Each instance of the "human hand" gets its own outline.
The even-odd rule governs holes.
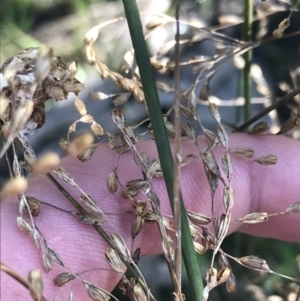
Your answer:
[[[253,212],[266,212],[270,213],[283,211],[291,204],[299,200],[300,192],[299,180],[300,176],[300,157],[299,153],[300,143],[291,139],[275,136],[252,136],[241,134],[232,134],[229,139],[230,148],[237,147],[252,147],[255,151],[255,158],[272,153],[276,155],[278,160],[276,165],[263,166],[249,160],[232,156],[233,166],[233,185],[235,202],[232,214],[232,218],[238,218]],[[66,268],[56,265],[48,274],[43,271],[44,295],[49,301],[57,294],[57,301],[67,300],[71,287],[74,293],[75,300],[90,300],[83,285],[78,280],[74,280],[61,289],[53,285],[53,278],[63,271],[81,272],[88,270],[93,270],[82,274],[83,278],[104,289],[111,291],[122,277],[112,270],[106,262],[104,255],[107,245],[91,226],[83,224],[72,216],[41,204],[41,211],[35,222],[51,247],[55,250],[64,261]],[[129,246],[133,245],[133,249],[140,247],[142,255],[156,254],[162,251],[157,225],[147,225],[132,243],[130,231],[134,217],[121,212],[131,209],[128,201],[120,197],[120,191],[115,196],[109,193],[106,186],[106,178],[115,166],[117,155],[104,144],[98,148],[91,161],[84,163],[70,157],[63,158],[61,164],[71,175],[77,184],[97,201],[103,213],[115,213],[108,216],[112,225],[106,222],[107,229],[111,234],[119,231]],[[17,271],[26,279],[30,270],[38,268],[42,269],[41,258],[32,240],[17,227],[18,203],[14,200],[1,200],[1,261]],[[181,187],[184,201],[188,209],[210,215],[211,201],[210,193],[201,159],[197,159],[182,169]],[[299,224],[300,214],[293,215],[273,217],[268,222],[254,225],[232,222],[228,234],[237,231],[254,235],[299,242],[300,238]],[[30,185],[25,194],[70,211],[76,211],[45,176],[35,176],[29,180]],[[1,301],[31,300],[29,292],[13,279],[1,272]],[[118,172],[120,180],[124,185],[128,180],[141,178],[141,173],[129,152],[121,156]],[[153,183],[155,191],[160,198],[162,214],[172,214],[163,180],[155,179]],[[157,157],[154,141],[144,141],[139,144],[139,150],[146,152],[151,160]],[[222,187],[219,187],[215,198],[217,217],[222,211]],[[197,153],[194,144],[184,140],[182,147],[182,154]],[[79,191],[65,183],[61,183],[78,201],[80,197]],[[198,140],[202,149],[206,146],[203,137]],[[218,162],[223,151],[215,150]]]

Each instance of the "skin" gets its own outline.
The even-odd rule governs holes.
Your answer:
[[[241,134],[231,134],[229,140],[230,147],[252,147],[255,151],[255,158],[275,153],[278,160],[276,165],[262,166],[250,160],[232,156],[233,172],[232,186],[234,190],[235,203],[231,217],[238,218],[250,213],[265,211],[269,213],[282,211],[292,203],[299,201],[300,191],[300,157],[299,152],[300,142],[288,138],[275,136],[252,136]],[[100,269],[81,275],[87,280],[111,292],[121,277],[109,267],[103,256],[107,246],[91,226],[83,224],[70,215],[42,205],[40,214],[35,220],[50,246],[58,253],[65,263],[65,269],[55,264],[48,274],[43,271],[44,295],[49,301],[57,294],[57,300],[68,300],[70,288],[72,288],[76,300],[90,300],[82,284],[77,280],[71,282],[62,289],[53,286],[53,279],[58,273],[69,270],[76,272],[98,268]],[[97,201],[101,209],[107,213],[116,213],[108,216],[111,223],[105,221],[105,227],[109,233],[119,231],[129,246],[133,245],[133,249],[140,247],[143,255],[147,255],[161,253],[160,240],[156,225],[147,225],[133,243],[130,234],[133,216],[121,212],[130,209],[129,202],[120,197],[120,188],[115,195],[111,195],[106,189],[106,177],[114,168],[117,156],[107,145],[102,145],[97,150],[93,158],[84,164],[74,158],[67,157],[62,160],[61,164],[81,187]],[[42,270],[41,258],[30,237],[19,229],[15,221],[18,215],[18,202],[13,199],[9,199],[1,201],[1,261],[17,271],[26,279],[30,270],[38,268]],[[211,198],[201,159],[197,160],[182,169],[181,189],[187,208],[210,216]],[[253,225],[245,225],[232,221],[228,234],[237,231],[253,235],[297,242],[300,242],[300,233],[299,228],[300,214],[270,218],[269,222]],[[36,176],[31,178],[29,187],[25,194],[68,210],[76,211],[45,176]],[[1,272],[1,300],[31,300],[27,291],[18,282]],[[141,178],[141,174],[132,157],[132,153],[127,153],[121,157],[119,168],[119,176],[124,186],[127,180]],[[163,180],[157,178],[154,182],[154,188],[161,201],[161,211],[165,214],[171,213]],[[142,141],[137,148],[146,152],[151,160],[157,157],[154,141]],[[219,185],[215,200],[216,216],[223,212],[222,185]],[[195,146],[187,140],[182,141],[182,154],[197,153]],[[60,182],[78,201],[80,196],[78,190],[66,183]],[[214,152],[219,163],[224,151],[217,148]],[[204,138],[200,136],[199,141],[201,150],[206,146]]]

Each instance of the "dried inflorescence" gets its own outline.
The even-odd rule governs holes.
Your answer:
[[[75,78],[75,71],[72,63],[69,68],[59,57],[54,56],[51,49],[44,46],[37,48],[30,48],[21,51],[8,60],[2,65],[0,74],[1,82],[1,92],[0,96],[1,104],[1,133],[6,142],[6,144],[1,151],[1,158],[16,137],[26,150],[28,146],[26,136],[31,134],[45,123],[45,102],[50,99],[63,100],[67,98],[70,92],[77,94],[83,89],[83,85]]]
[[[63,261],[49,245],[33,220],[40,212],[43,202],[31,196],[23,195],[27,183],[23,175],[23,170],[38,173],[45,173],[50,170],[60,178],[80,191],[82,207],[76,200],[72,200],[79,212],[67,212],[82,222],[96,228],[104,237],[109,246],[103,255],[112,269],[123,277],[119,285],[124,293],[132,300],[150,300],[151,294],[143,277],[137,266],[141,251],[139,247],[134,254],[117,230],[113,233],[101,232],[106,224],[110,222],[109,215],[101,210],[97,197],[93,198],[79,186],[63,167],[57,167],[60,159],[54,154],[48,154],[38,160],[25,137],[44,125],[45,119],[44,104],[49,99],[64,100],[70,92],[79,93],[84,86],[75,79],[76,64],[65,65],[60,58],[54,56],[51,49],[45,47],[25,49],[4,63],[1,70],[1,80],[4,84],[1,93],[0,117],[1,121],[1,133],[6,142],[2,155],[16,138],[23,145],[25,162],[20,162],[15,154],[13,169],[13,177],[2,190],[2,195],[18,195],[20,203],[20,215],[17,219],[18,226],[32,238],[41,255],[45,270],[50,272],[55,262],[64,267]],[[180,167],[185,166],[196,160],[202,160],[211,194],[211,212],[197,212],[186,210],[195,251],[201,254],[212,249],[212,259],[210,268],[206,272],[206,285],[202,299],[208,301],[210,290],[225,282],[227,291],[231,293],[237,291],[237,282],[228,259],[233,260],[241,265],[254,270],[274,274],[264,259],[251,255],[237,258],[225,253],[221,248],[231,222],[250,224],[266,222],[274,216],[296,214],[300,213],[300,203],[296,202],[281,212],[274,213],[260,212],[250,213],[243,217],[232,217],[232,212],[235,202],[232,180],[234,170],[231,158],[235,156],[263,165],[277,164],[276,156],[271,154],[256,158],[253,149],[246,147],[229,148],[228,129],[222,120],[219,108],[210,96],[210,84],[211,80],[222,63],[256,46],[232,39],[219,33],[187,24],[194,29],[195,35],[181,43],[195,44],[208,39],[215,45],[216,54],[212,56],[198,56],[178,63],[182,66],[191,65],[196,76],[195,82],[181,94],[180,112],[188,121],[178,131],[170,119],[174,106],[164,116],[164,122],[169,136],[174,138],[175,134],[185,135],[195,146],[196,154],[177,154]],[[173,239],[175,227],[172,218],[164,216],[160,206],[160,200],[153,187],[152,180],[163,176],[159,158],[150,160],[146,153],[138,151],[138,145],[144,134],[149,133],[154,140],[151,122],[147,133],[137,134],[139,125],[149,122],[148,118],[137,125],[127,125],[125,116],[120,108],[114,108],[111,115],[116,128],[116,133],[108,133],[87,110],[83,100],[77,97],[75,101],[75,107],[80,116],[69,128],[67,138],[60,141],[60,146],[83,162],[90,160],[100,143],[93,140],[106,135],[108,139],[108,146],[119,155],[115,166],[106,179],[108,191],[112,194],[120,193],[130,207],[126,213],[132,216],[131,236],[133,240],[142,232],[146,223],[158,225],[162,248],[176,292],[180,291],[177,275],[175,271],[176,249]],[[101,101],[113,97],[114,106],[121,106],[133,96],[135,100],[147,107],[138,69],[135,66],[133,51],[127,51],[122,62],[121,72],[125,72],[124,76],[112,70],[97,58],[93,45],[105,24],[100,24],[89,31],[85,36],[86,54],[89,64],[94,65],[100,76],[104,79],[110,78],[117,86],[122,88],[124,92],[108,95],[101,92],[89,92],[90,97]],[[69,271],[59,274],[54,280],[55,285],[60,286],[66,285],[74,279],[80,279],[91,300],[109,300],[111,295],[103,289],[83,279],[82,273]],[[120,156],[129,151],[141,172],[140,178],[131,179],[123,184],[118,172]],[[176,64],[165,55],[176,43],[170,40],[151,60],[153,67],[162,73],[168,70],[174,70]],[[215,132],[206,128],[199,117],[198,108],[200,102],[205,102],[209,113],[216,124]],[[147,25],[147,37],[161,26],[174,22],[173,18],[161,16]],[[70,134],[75,132],[78,122],[89,124],[93,135],[87,132],[70,140]],[[262,134],[270,128],[265,122],[259,122],[246,132],[251,135]],[[299,124],[299,109],[296,115],[283,125],[278,134],[286,132]],[[31,281],[38,295],[42,296],[42,283],[40,275],[32,273]],[[173,87],[159,80],[156,84],[157,89],[165,93],[175,92]],[[207,140],[206,148],[200,149],[197,137],[199,127]],[[136,278],[127,278],[124,273],[125,267],[131,268]],[[281,36],[288,25],[287,18],[279,26],[278,30]],[[215,210],[216,202],[221,202],[223,210],[217,216]],[[220,187],[223,192],[221,200],[216,198],[216,191]],[[175,293],[175,300],[184,300],[184,296]],[[277,274],[298,283],[299,279]],[[216,147],[221,151],[220,160],[215,154]],[[196,88],[201,88],[197,97]],[[217,269],[214,264],[217,257]],[[25,211],[29,219],[23,215]]]
[[[11,179],[4,186],[0,196],[17,196],[19,203],[19,215],[17,219],[18,226],[30,236],[41,255],[43,264],[46,271],[50,271],[55,262],[63,267],[63,262],[59,256],[49,245],[33,219],[40,213],[40,201],[33,197],[24,195],[27,185],[27,181],[24,177],[24,172],[45,173],[52,169],[56,168],[59,163],[59,156],[50,152],[37,160],[35,153],[28,142],[27,137],[43,126],[45,122],[45,102],[50,99],[63,100],[67,98],[70,92],[77,94],[83,89],[83,85],[75,78],[76,69],[72,63],[69,67],[59,58],[53,55],[52,49],[45,46],[37,48],[30,48],[20,51],[2,65],[0,76],[1,83],[0,102],[0,130],[4,144],[0,153],[0,159],[12,144],[13,154],[14,154],[12,166],[10,170]],[[35,300],[46,300],[42,295],[43,288],[41,276],[36,271],[32,271],[29,280],[33,288],[31,293]],[[24,153],[24,163],[20,160],[14,145],[15,141],[20,143]],[[29,218],[25,217],[26,212]]]

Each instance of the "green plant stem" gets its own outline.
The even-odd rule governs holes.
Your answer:
[[[180,190],[180,162],[179,158],[181,147],[181,121],[180,102],[181,98],[180,79],[180,37],[179,14],[180,1],[178,0],[176,6],[176,10],[175,14],[176,19],[175,50],[175,76],[174,74],[175,82],[174,111],[175,142],[174,155],[174,229],[176,234],[175,237],[175,259],[174,257],[175,274],[177,278],[178,286],[174,287],[179,291],[175,291],[176,295],[181,297],[182,285],[182,250],[181,213]]]
[[[153,131],[156,143],[161,165],[172,209],[174,211],[174,204],[173,200],[174,196],[173,189],[174,188],[173,181],[174,165],[166,129],[164,123],[152,68],[150,62],[145,40],[144,37],[138,9],[135,1],[131,0],[123,0],[123,3],[132,41],[135,52],[136,59],[139,69],[144,92]],[[202,300],[203,290],[203,285],[200,270],[198,266],[197,259],[188,225],[186,212],[181,196],[181,212],[183,257],[189,280],[190,287],[193,296],[193,300],[198,301]]]
[[[243,96],[245,100],[244,111],[244,121],[247,121],[251,116],[251,101],[252,83],[252,79],[250,73],[251,64],[252,56],[252,50],[248,50],[243,56],[245,62],[245,66],[243,72]],[[242,32],[242,39],[246,42],[251,43],[252,39],[252,33],[253,11],[253,0],[244,0],[244,22]]]

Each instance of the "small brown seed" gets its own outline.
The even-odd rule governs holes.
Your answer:
[[[145,219],[144,218],[140,216],[136,216],[136,217],[131,229],[131,235],[134,240],[139,233],[140,233],[143,228],[145,223]]]
[[[237,288],[237,284],[236,279],[234,275],[231,270],[231,273],[229,277],[226,282],[226,288],[227,292],[232,293],[236,292]]]
[[[214,194],[215,194],[216,190],[218,186],[219,181],[219,177],[210,170],[208,169],[206,172],[206,173],[210,187],[211,193]]]
[[[206,252],[206,248],[201,244],[199,242],[195,242],[195,240],[193,243],[195,251],[200,254],[204,254]]]
[[[211,218],[208,216],[188,210],[187,211],[188,217],[190,221],[196,225],[200,225],[201,226],[209,224],[211,222]]]
[[[254,150],[250,148],[234,148],[236,149],[231,149],[230,152],[238,156],[245,158],[252,158],[254,154]]]
[[[268,265],[265,260],[255,256],[251,255],[250,256],[246,256],[241,258],[240,257],[238,261],[243,265],[256,270],[263,271],[267,272],[270,271]]]
[[[79,114],[82,116],[86,115],[87,113],[86,107],[84,103],[81,99],[77,97],[75,100],[75,107]]]
[[[137,179],[135,180],[131,180],[127,182],[126,186],[128,190],[139,190],[143,188],[144,188],[147,183],[147,181],[142,179]]]
[[[75,275],[72,273],[64,272],[58,275],[54,278],[54,283],[55,285],[60,287],[61,286],[62,286],[72,280],[75,279]]]
[[[53,266],[53,262],[51,257],[48,253],[44,253],[42,257],[43,259],[43,265],[46,271],[47,272],[51,271],[51,270]]]
[[[76,157],[82,162],[86,162],[90,160],[94,154],[95,150],[96,150],[97,144],[93,144],[92,146],[85,150]]]
[[[216,137],[217,135],[218,140],[225,149],[228,149],[228,136],[226,131],[224,127],[220,124],[219,124],[217,128]]]
[[[110,248],[108,248],[105,253],[105,256],[110,265],[114,268],[114,270],[120,273],[123,273],[123,265],[121,260],[119,256],[114,249]]]
[[[254,160],[256,162],[262,165],[272,165],[277,163],[277,157],[274,155],[266,155],[268,156],[264,156]]]
[[[30,283],[31,283],[36,294],[38,298],[38,300],[42,300],[42,295],[44,287],[41,271],[39,270],[33,270],[29,272],[28,279]]]
[[[220,284],[228,280],[229,276],[230,276],[231,272],[230,268],[226,267],[222,268],[218,273],[217,276],[217,280],[218,284]]]
[[[285,210],[285,213],[291,214],[294,213],[299,213],[300,211],[300,202],[296,202],[292,204]]]
[[[208,169],[216,175],[218,176],[220,175],[220,171],[217,163],[215,158],[213,154],[210,150],[209,151],[208,149],[201,152],[201,156],[203,160],[204,163]]]
[[[200,100],[205,101],[207,101],[210,93],[210,89],[209,85],[210,81],[208,80],[206,80],[204,84],[202,86],[200,90],[200,94],[199,96]]]
[[[31,233],[33,229],[31,225],[25,220],[21,217],[19,217],[21,216],[17,217],[17,223],[20,229],[28,233]]]
[[[109,191],[111,194],[115,194],[117,192],[118,186],[118,176],[116,171],[114,169],[108,176],[106,181],[107,187]]]
[[[225,187],[223,191],[223,202],[225,210],[228,211],[232,209],[234,202],[234,192],[232,188],[233,187]]]
[[[93,301],[106,301],[110,300],[110,296],[102,289],[86,281],[84,281],[84,284],[87,290],[88,295],[90,296]]]
[[[269,128],[268,124],[265,122],[259,122],[254,125],[250,131],[248,131],[248,134],[252,134],[253,135],[261,133],[267,131]]]
[[[28,214],[28,208],[29,206],[30,213],[33,215],[31,216],[37,217],[40,211],[40,201],[37,199],[33,197],[27,196],[25,196],[28,206],[25,206],[25,210]]]
[[[244,223],[254,224],[257,223],[264,222],[268,221],[268,213],[266,212],[260,212],[256,213],[251,213],[247,215],[240,219],[238,220]]]
[[[209,111],[212,116],[217,122],[218,123],[222,122],[221,121],[221,117],[218,107],[215,103],[211,102],[209,102],[208,107]]]
[[[118,249],[126,259],[130,261],[131,257],[131,255],[124,240],[123,239],[120,235],[116,234],[112,233],[114,234],[111,234],[111,237],[115,244]]]
[[[101,125],[94,121],[93,121],[91,125],[91,129],[96,136],[99,137],[103,135],[104,135],[104,131]]]
[[[222,158],[222,168],[226,175],[229,181],[231,181],[232,175],[232,164],[230,155],[227,151]]]
[[[94,212],[100,212],[100,209],[97,204],[95,200],[92,199],[90,195],[81,195],[81,200],[84,206],[86,206],[86,207]]]
[[[148,299],[144,291],[139,283],[138,283],[134,285],[133,290],[133,294],[135,295],[136,299],[136,300],[143,301],[147,301]]]

